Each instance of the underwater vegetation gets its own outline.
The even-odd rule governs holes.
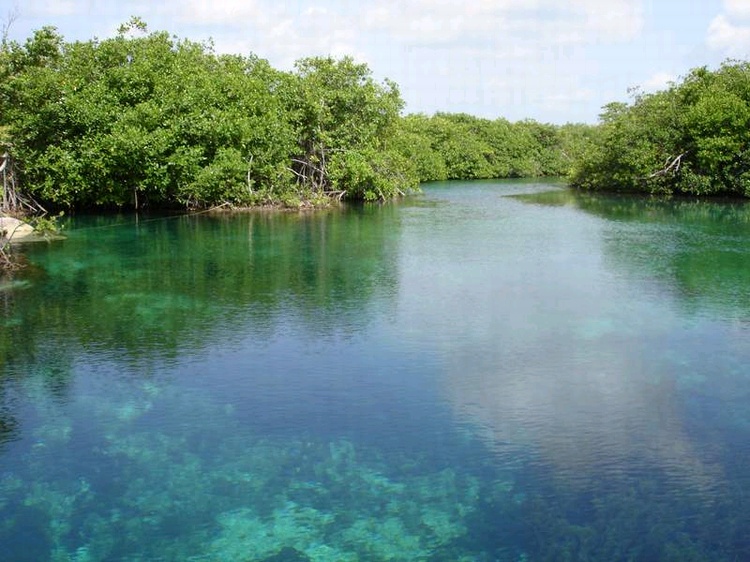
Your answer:
[[[467,520],[480,502],[480,485],[477,476],[448,468],[433,468],[416,456],[404,453],[386,458],[382,453],[343,439],[327,442],[314,439],[268,439],[240,429],[235,409],[180,396],[152,382],[114,387],[107,403],[96,391],[81,400],[70,415],[54,415],[55,401],[38,399],[39,415],[46,420],[34,430],[34,439],[25,452],[23,470],[6,470],[0,478],[0,542],[10,546],[9,560],[22,560],[29,556],[59,562],[113,560],[198,560],[229,561],[301,560],[322,561],[463,559],[448,553],[467,532]],[[177,425],[155,430],[151,421],[166,409],[176,409],[203,422],[189,431]],[[61,450],[72,446],[83,453],[76,458],[63,455]],[[218,441],[214,437],[219,430],[230,437]]]
[[[213,402],[155,381],[109,383],[107,399],[94,387],[64,413],[42,384],[45,373],[25,379],[26,392],[36,395],[38,423],[17,467],[4,464],[0,479],[0,542],[6,547],[4,560],[50,560],[54,562],[86,562],[110,560],[166,560],[246,562],[411,561],[506,562],[603,560],[730,561],[750,553],[744,533],[750,523],[750,508],[740,489],[725,484],[710,496],[670,489],[668,479],[656,472],[636,478],[601,478],[580,490],[559,479],[552,468],[539,462],[518,463],[514,471],[493,469],[491,457],[486,464],[436,463],[418,451],[387,451],[342,438],[325,441],[318,436],[270,437],[256,433],[234,406]],[[193,418],[190,426],[165,422],[165,412],[175,419]],[[80,452],[76,457],[62,454],[70,446]],[[737,486],[743,479],[735,473],[730,480]]]
[[[685,428],[702,442],[714,441],[722,473],[706,490],[631,460],[619,476],[591,476],[579,490],[554,466],[518,447],[511,468],[498,470],[501,459],[486,455],[479,465],[453,455],[439,462],[424,451],[376,447],[352,436],[326,436],[297,428],[289,435],[268,435],[253,424],[253,412],[172,383],[169,376],[117,378],[118,367],[100,364],[94,374],[81,362],[31,369],[23,379],[6,383],[6,397],[29,396],[33,411],[24,414],[24,436],[4,444],[7,453],[0,457],[0,537],[4,560],[69,562],[162,560],[266,562],[335,561],[515,562],[548,561],[731,561],[750,558],[750,500],[746,499],[748,452],[742,446],[732,447],[705,428],[720,426],[740,440],[746,435],[743,407],[732,413],[718,407],[727,401],[707,392],[733,389],[726,378],[736,380],[743,373],[724,368],[707,383],[699,376],[681,378],[686,393],[701,397],[685,405],[695,426]],[[718,362],[685,356],[684,373],[710,373]]]
[[[466,206],[456,198],[312,216],[197,217],[144,220],[134,228],[101,224],[34,251],[25,286],[3,292],[0,338],[0,558],[3,562],[170,561],[308,562],[313,561],[535,562],[750,561],[750,401],[750,337],[746,227],[742,208],[654,202],[611,205],[602,197],[542,196],[544,205],[530,205],[478,188]],[[450,198],[455,191],[446,186],[435,191]]]

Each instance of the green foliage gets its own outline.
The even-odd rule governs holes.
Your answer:
[[[383,201],[416,189],[420,181],[555,175],[567,173],[566,140],[559,127],[527,121],[517,123],[477,118],[466,114],[400,115],[404,105],[396,83],[375,81],[368,66],[348,58],[312,57],[299,60],[292,72],[279,72],[257,56],[216,55],[209,44],[181,40],[164,32],[149,33],[145,22],[135,16],[111,39],[66,43],[52,26],[39,30],[23,44],[5,42],[0,49],[0,105],[6,109],[0,116],[0,126],[13,141],[14,156],[22,166],[22,183],[31,196],[59,207],[205,207],[219,204],[252,205],[281,202],[295,206],[337,198]]]
[[[385,200],[391,198],[402,189],[416,189],[418,184],[416,169],[408,159],[393,151],[379,151],[373,148],[366,148],[359,150],[353,150],[334,154],[330,165],[331,187],[347,192],[348,196],[366,201]]]
[[[420,114],[406,116],[399,121],[397,132],[391,144],[395,150],[413,164],[416,170],[417,176],[421,182],[446,180],[448,176],[445,160],[433,147],[433,140],[427,129],[430,120],[427,116]]]
[[[38,216],[31,219],[30,224],[34,229],[36,234],[42,236],[52,236],[60,233],[63,228],[61,221],[65,213],[61,211],[57,215],[51,216]]]
[[[397,86],[389,80],[382,84],[375,82],[368,67],[347,57],[337,61],[331,58],[315,57],[299,60],[296,65],[296,72],[282,84],[282,96],[295,131],[297,145],[292,161],[292,169],[300,189],[314,193],[341,192],[348,198],[369,200],[388,199],[416,187],[417,181],[409,163],[390,148],[390,142],[397,132],[397,125],[403,104]]]
[[[5,111],[0,124],[10,126],[16,145],[17,159],[23,163],[24,181],[32,195],[59,206],[135,207],[176,205],[205,206],[227,203],[242,205],[278,201],[290,194],[307,198],[330,190],[333,181],[325,168],[334,153],[353,151],[359,156],[378,155],[368,166],[378,171],[403,104],[394,83],[376,84],[366,66],[348,59],[303,59],[294,73],[282,73],[256,57],[215,55],[209,45],[179,40],[163,32],[147,34],[145,23],[134,17],[112,40],[65,43],[53,28],[44,28],[23,46],[13,44],[3,50],[0,69],[8,78],[0,93]],[[346,195],[353,198],[375,192],[384,199],[416,186],[408,168],[389,170],[374,191],[372,185],[345,184]],[[300,171],[324,170],[312,185],[299,185]],[[400,166],[404,161],[393,155],[383,161]],[[299,169],[299,161],[306,161],[310,169]]]
[[[415,164],[420,181],[429,181],[449,179],[477,179],[523,177],[559,176],[567,173],[571,164],[569,153],[576,154],[581,137],[588,136],[593,127],[583,125],[567,125],[562,128],[529,120],[513,123],[503,119],[489,120],[465,114],[439,113],[433,116],[413,115],[403,118],[395,146],[400,153]]]
[[[695,69],[680,83],[653,94],[636,93],[631,104],[613,103],[605,107],[596,141],[585,154],[579,155],[571,177],[572,185],[586,189],[603,189],[657,193],[681,193],[699,195],[750,195],[750,164],[747,159],[750,148],[750,66],[745,62],[729,61],[713,72],[703,68]]]

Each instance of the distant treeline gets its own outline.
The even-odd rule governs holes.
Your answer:
[[[555,126],[529,121],[486,120],[463,114],[402,115],[404,104],[396,83],[375,81],[368,67],[351,59],[311,58],[299,60],[291,72],[278,71],[256,56],[217,55],[210,45],[178,39],[165,32],[147,33],[144,23],[135,17],[112,39],[67,43],[52,26],[37,31],[23,44],[5,40],[0,47],[0,140],[19,165],[21,185],[34,198],[61,207],[141,207],[286,204],[320,203],[330,199],[383,200],[417,189],[420,182],[433,180],[567,175],[594,129],[585,125]]]
[[[592,136],[594,127],[581,124],[570,124],[562,126],[544,124],[529,120],[512,123],[504,119],[489,120],[462,114],[438,113],[433,116],[409,115],[399,121],[399,134],[394,141],[399,152],[407,156],[416,166],[420,181],[432,181],[436,180],[558,176],[567,175]]]

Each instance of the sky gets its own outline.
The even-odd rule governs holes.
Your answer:
[[[315,55],[350,56],[369,65],[375,79],[389,78],[399,85],[408,113],[463,112],[486,118],[527,119],[559,124],[570,122],[595,123],[605,103],[628,100],[633,87],[648,92],[662,89],[697,67],[717,68],[726,58],[745,59],[750,55],[750,0],[370,0],[160,0],[0,0],[0,22],[11,22],[8,38],[22,42],[41,26],[54,25],[67,41],[112,37],[118,26],[136,15],[146,22],[150,31],[163,31],[191,41],[213,40],[216,52],[259,55],[278,69],[291,70],[296,59]]]

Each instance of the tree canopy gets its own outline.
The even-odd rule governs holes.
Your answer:
[[[23,44],[4,43],[0,57],[0,101],[4,109],[0,124],[11,128],[16,159],[22,163],[24,184],[34,196],[64,206],[210,205],[225,202],[233,204],[259,204],[291,196],[303,201],[337,188],[347,197],[368,199],[387,198],[416,186],[416,177],[398,156],[384,149],[403,104],[395,84],[377,84],[366,65],[355,64],[351,59],[310,58],[299,62],[294,72],[280,72],[256,56],[216,55],[211,45],[178,39],[165,32],[131,33],[143,28],[142,22],[134,20],[111,39],[68,43],[51,27],[42,28]],[[373,173],[386,161],[390,175],[373,183]]]
[[[180,39],[162,31],[149,33],[144,22],[134,17],[112,39],[66,42],[53,26],[38,30],[22,44],[4,40],[0,48],[0,126],[10,140],[24,189],[33,197],[57,206],[109,208],[156,206],[258,205],[281,202],[292,205],[329,199],[384,200],[417,189],[420,182],[436,180],[564,175],[570,168],[574,151],[566,148],[569,140],[590,134],[586,126],[559,127],[530,121],[514,123],[446,113],[401,116],[405,105],[395,82],[375,80],[368,66],[350,58],[312,57],[299,60],[292,71],[279,71],[257,56],[215,54],[211,44]]]
[[[567,174],[573,162],[572,154],[576,151],[567,148],[578,135],[588,136],[591,127],[584,125],[574,125],[556,126],[529,120],[512,123],[502,118],[492,120],[464,114],[438,113],[430,117],[423,115],[409,115],[402,119],[399,134],[396,140],[400,149],[416,166],[421,181],[453,179],[477,179],[554,176],[563,176]]]
[[[676,194],[750,196],[750,63],[727,60],[718,70],[711,71],[704,67],[692,70],[681,82],[673,84],[665,90],[651,94],[635,92],[631,104],[613,103],[606,106],[601,116],[601,124],[586,150],[577,159],[571,178],[573,186],[589,189]]]

